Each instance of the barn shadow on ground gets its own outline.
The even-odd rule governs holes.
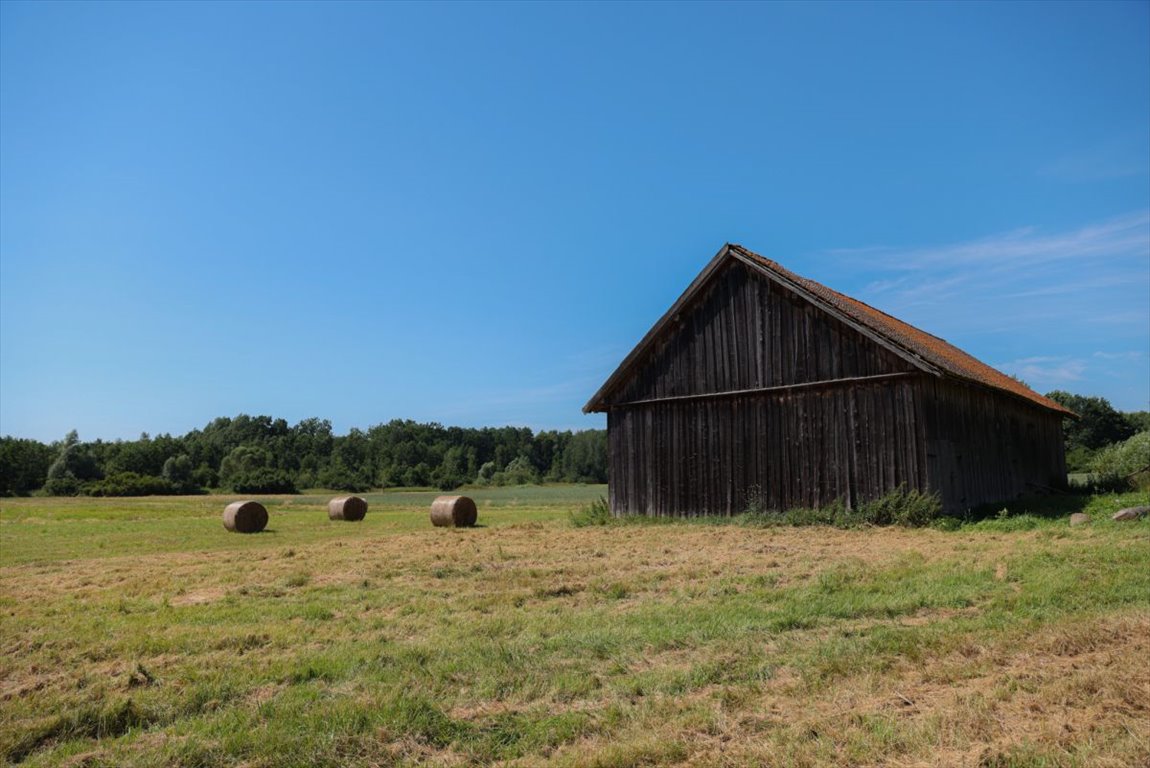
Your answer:
[[[991,519],[1006,519],[1026,516],[1048,520],[1063,518],[1075,513],[1082,512],[1088,505],[1092,497],[1089,492],[1071,492],[1026,495],[1017,499],[994,503],[984,504],[967,511],[962,517],[964,522],[979,522]]]

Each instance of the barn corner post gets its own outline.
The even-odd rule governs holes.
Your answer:
[[[726,245],[715,256],[588,402],[584,412],[607,412],[609,456],[608,497],[612,514],[670,515],[739,514],[752,487],[767,509],[818,505],[841,499],[850,509],[899,487],[938,492],[947,507],[958,508],[1017,495],[1028,486],[1065,473],[1061,436],[1063,408],[936,337],[786,269],[737,245]]]

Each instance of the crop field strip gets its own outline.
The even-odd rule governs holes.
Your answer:
[[[480,529],[432,529],[425,504],[436,494],[367,496],[372,507],[363,523],[329,522],[321,496],[268,500],[269,532],[247,536],[226,533],[220,523],[221,497],[136,500],[0,500],[0,756],[20,765],[626,765],[1138,765],[1150,760],[1150,522],[1110,523],[1104,512],[1142,500],[1134,497],[1097,497],[1087,510],[1097,522],[1072,530],[1063,520],[991,520],[956,531],[676,524],[571,527],[567,514],[603,491],[591,488],[509,489],[477,494]]]

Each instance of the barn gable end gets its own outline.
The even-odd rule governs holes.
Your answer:
[[[585,410],[605,410],[622,404],[723,393],[746,392],[831,381],[916,372],[922,369],[839,319],[764,272],[737,259],[727,259],[709,277],[659,328],[659,332],[643,345],[643,353],[627,363],[626,373],[595,397]]]
[[[610,451],[610,501],[615,513],[662,515],[736,514],[752,503],[776,509],[842,501],[852,506],[901,486],[939,492],[947,509],[956,510],[1065,482],[1060,423],[1066,410],[938,338],[787,270],[741,247],[727,245],[712,260],[584,407],[584,411],[607,411]]]

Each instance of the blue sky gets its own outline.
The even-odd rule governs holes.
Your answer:
[[[724,242],[737,242],[944,338],[1044,392],[1056,388],[1106,397],[1122,410],[1146,409],[1150,400],[1150,4],[706,4],[32,3],[0,3],[0,433],[51,440],[75,427],[83,439],[135,438],[141,431],[183,433],[217,416],[244,413],[330,418],[339,433],[401,417],[469,426],[515,424],[539,428],[600,428],[602,416],[582,416],[579,408]]]

